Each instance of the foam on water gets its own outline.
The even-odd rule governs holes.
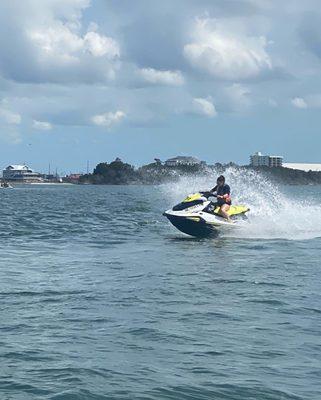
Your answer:
[[[321,237],[321,204],[315,199],[303,200],[285,193],[282,189],[262,175],[254,171],[241,171],[230,167],[224,174],[227,182],[231,186],[233,203],[236,204],[244,204],[250,207],[250,211],[248,215],[250,223],[242,224],[236,229],[226,235],[235,237],[248,238],[275,239],[279,238],[291,240],[304,240]],[[187,194],[202,190],[207,190],[215,185],[216,178],[219,173],[213,172],[212,175],[204,177],[182,177],[177,183],[163,185],[162,189],[166,192],[173,204],[179,203]]]

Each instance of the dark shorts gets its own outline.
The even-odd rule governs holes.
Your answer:
[[[217,200],[217,203],[216,201],[215,206],[220,207],[224,205],[225,204],[229,205],[229,207],[232,203],[231,202],[227,202],[223,200]]]

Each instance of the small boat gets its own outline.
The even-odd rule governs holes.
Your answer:
[[[11,186],[8,182],[4,181],[2,182],[0,182],[0,188],[2,189],[9,188],[13,188],[13,186]]]

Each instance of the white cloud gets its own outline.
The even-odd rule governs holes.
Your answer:
[[[13,1],[4,6],[0,16],[0,30],[2,34],[0,41],[0,49],[7,57],[1,57],[0,74],[6,78],[16,82],[73,84],[78,83],[106,83],[115,77],[115,73],[119,70],[121,65],[120,58],[121,53],[119,43],[106,32],[101,32],[97,24],[86,22],[86,27],[83,19],[85,10],[92,3],[88,0],[50,0],[43,2],[35,0],[25,0],[21,2]],[[9,47],[15,48],[14,54],[8,50]],[[7,40],[10,36],[10,44]]]
[[[308,106],[306,102],[303,98],[297,97],[296,97],[292,99],[291,102],[294,107],[302,109],[306,109]]]
[[[210,98],[209,99],[201,98],[194,98],[193,101],[194,111],[198,113],[199,114],[204,115],[208,117],[215,117],[217,114],[215,107]]]
[[[83,47],[83,40],[76,34],[71,31],[68,26],[57,20],[53,26],[43,29],[34,30],[29,32],[29,37],[34,44],[40,51],[40,56],[42,60],[44,60],[52,57],[56,59],[55,61],[64,62],[71,62],[77,60],[76,53],[80,51]]]
[[[19,125],[21,122],[21,118],[20,114],[14,112],[8,109],[4,108],[0,108],[0,116],[3,120],[6,123],[10,125]]]
[[[39,130],[45,130],[43,131],[51,130],[53,126],[52,125],[51,123],[44,121],[33,120],[33,128]]]
[[[234,84],[225,88],[223,95],[225,99],[226,104],[226,108],[237,112],[242,111],[249,107],[251,104],[250,96],[251,92],[247,86],[238,83],[234,83]]]
[[[145,81],[155,84],[160,84],[172,86],[180,86],[184,84],[184,78],[181,72],[179,71],[172,71],[168,70],[164,71],[158,70],[151,68],[142,68],[139,72]]]
[[[321,108],[321,94],[313,94],[306,96],[306,98],[304,100],[309,108]]]
[[[1,54],[0,67],[2,96],[11,98],[12,104],[0,108],[5,108],[6,117],[0,114],[0,124],[8,126],[8,120],[18,127],[22,117],[31,128],[33,118],[48,121],[65,129],[70,125],[92,124],[111,127],[116,120],[107,111],[123,110],[127,113],[130,126],[164,122],[175,112],[181,119],[188,113],[199,113],[204,116],[247,110],[258,104],[275,107],[275,102],[267,99],[273,95],[281,109],[287,104],[292,108],[290,91],[303,99],[309,109],[319,106],[307,94],[310,88],[294,79],[282,78],[261,83],[256,82],[263,74],[274,73],[277,63],[308,82],[317,81],[319,70],[317,63],[311,56],[299,57],[303,50],[301,45],[294,40],[292,33],[286,34],[278,29],[280,20],[284,19],[285,14],[271,15],[248,7],[248,3],[255,3],[262,0],[238,1],[236,5],[206,1],[177,5],[169,26],[167,18],[159,18],[159,5],[140,5],[133,11],[109,4],[106,19],[102,22],[100,12],[104,9],[91,0],[91,9],[85,10],[90,4],[90,0],[49,0],[45,2],[37,0],[11,0],[4,5],[0,17],[0,37]],[[203,17],[190,25],[190,15],[201,15],[205,2],[208,15],[215,15],[219,20]],[[188,64],[203,72],[198,75],[190,71]],[[115,80],[109,84],[108,76],[112,76],[111,71],[115,71]],[[121,43],[125,44],[126,53],[124,57]],[[256,83],[244,82],[243,79],[252,79]],[[161,29],[168,24],[169,32]],[[270,45],[270,37],[275,41],[275,45]],[[207,98],[208,93],[213,95],[213,100]],[[128,121],[120,117],[121,124]],[[240,82],[247,85],[234,84]]]
[[[267,41],[265,37],[261,36],[249,36],[241,32],[233,31],[226,28],[222,22],[206,18],[204,19],[197,19],[192,42],[184,45],[184,55],[191,65],[217,78],[229,80],[248,79],[254,78],[264,71],[272,69],[272,64],[269,56],[266,51]]]
[[[104,35],[100,35],[96,32],[92,31],[86,33],[83,37],[79,35],[77,31],[70,28],[69,24],[64,24],[60,21],[56,21],[49,27],[30,31],[29,36],[32,41],[38,48],[41,52],[40,55],[42,59],[53,57],[56,61],[65,62],[74,62],[81,59],[85,51],[94,57],[101,57],[105,56],[107,59],[112,60],[120,56],[120,51],[118,43],[113,39]]]
[[[111,38],[106,36],[100,35],[97,32],[91,31],[86,33],[84,37],[84,47],[95,57],[101,57],[105,56],[109,59],[114,59],[120,57],[120,49],[118,44],[115,40]]]
[[[118,123],[126,117],[126,115],[123,111],[119,110],[115,112],[108,112],[103,114],[99,114],[92,117],[91,119],[94,124],[100,126],[104,126],[108,128],[109,128]]]

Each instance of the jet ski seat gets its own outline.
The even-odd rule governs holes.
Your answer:
[[[231,205],[228,211],[227,212],[228,215],[231,216],[245,213],[250,210],[249,209],[249,208],[243,205]],[[216,207],[213,212],[215,214],[220,215],[219,213],[220,207]]]

